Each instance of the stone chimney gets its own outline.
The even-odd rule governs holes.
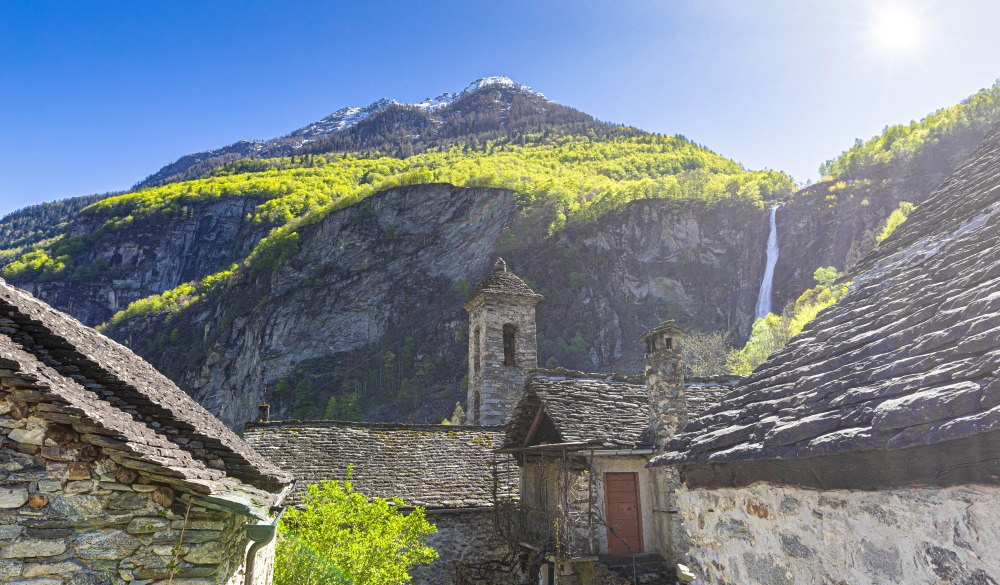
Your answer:
[[[649,423],[654,432],[655,447],[658,451],[662,450],[664,445],[687,424],[687,408],[684,390],[684,377],[680,352],[680,343],[685,334],[673,320],[669,320],[642,335],[641,339],[645,346],[645,371],[647,388],[649,395]]]
[[[270,405],[266,403],[261,403],[258,407],[258,422],[269,422],[269,417]]]

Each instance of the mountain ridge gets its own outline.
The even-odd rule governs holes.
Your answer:
[[[602,127],[605,132],[614,129],[615,125],[598,121],[590,116],[552,101],[530,87],[502,75],[477,79],[458,93],[446,92],[418,103],[402,103],[390,98],[380,98],[363,107],[351,106],[341,108],[320,120],[306,125],[279,137],[263,140],[240,140],[226,146],[185,155],[163,167],[135,185],[137,189],[205,176],[217,167],[245,158],[270,158],[304,154],[357,151],[390,151],[400,156],[407,156],[434,146],[446,146],[472,138],[486,140],[497,134],[518,131],[524,126],[530,129],[568,124]],[[476,100],[488,92],[493,100]],[[472,108],[463,108],[465,102],[476,102]],[[474,111],[472,120],[468,120],[470,111]]]

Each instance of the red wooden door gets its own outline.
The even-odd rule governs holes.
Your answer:
[[[637,473],[604,473],[604,483],[606,502],[606,517],[608,528],[608,554],[624,554],[632,552],[643,552],[642,523]]]

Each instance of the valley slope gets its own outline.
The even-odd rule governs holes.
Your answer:
[[[813,270],[830,264],[844,269],[874,245],[874,232],[900,201],[921,202],[977,143],[996,113],[996,87],[902,130],[893,129],[827,163],[831,179],[796,192],[787,176],[773,172],[752,172],[681,137],[664,137],[599,122],[510,81],[483,84],[418,106],[376,102],[368,111],[339,112],[254,152],[229,151],[177,161],[144,182],[151,186],[95,203],[4,268],[4,278],[92,325],[108,322],[105,332],[139,352],[234,428],[254,415],[256,403],[267,396],[278,417],[440,420],[462,398],[466,336],[462,302],[499,254],[546,299],[538,308],[540,360],[578,369],[640,371],[638,334],[666,318],[675,318],[688,330],[723,331],[737,344],[748,336],[764,263],[768,206],[778,204],[779,260],[775,275],[776,311],[812,284]]]

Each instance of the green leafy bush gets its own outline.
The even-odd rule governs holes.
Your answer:
[[[886,221],[886,224],[881,233],[876,236],[876,242],[879,243],[888,238],[901,224],[905,222],[910,214],[917,206],[905,201],[900,203],[899,207],[890,214]]]
[[[424,509],[417,507],[407,514],[400,513],[401,500],[369,499],[354,490],[350,480],[352,469],[348,468],[348,478],[344,482],[330,481],[308,486],[305,498],[305,510],[290,508],[279,525],[274,580],[275,585],[324,585],[328,584],[395,585],[410,582],[409,570],[419,564],[428,564],[438,557],[437,551],[427,545],[428,536],[437,532],[436,528],[425,519]]]
[[[753,325],[751,336],[743,348],[732,350],[727,359],[727,367],[732,374],[745,376],[751,373],[774,353],[784,347],[792,337],[799,334],[807,323],[811,321],[824,309],[832,305],[846,293],[851,283],[835,284],[839,274],[835,267],[818,268],[813,275],[817,285],[805,291],[781,316],[770,314],[757,320]]]

